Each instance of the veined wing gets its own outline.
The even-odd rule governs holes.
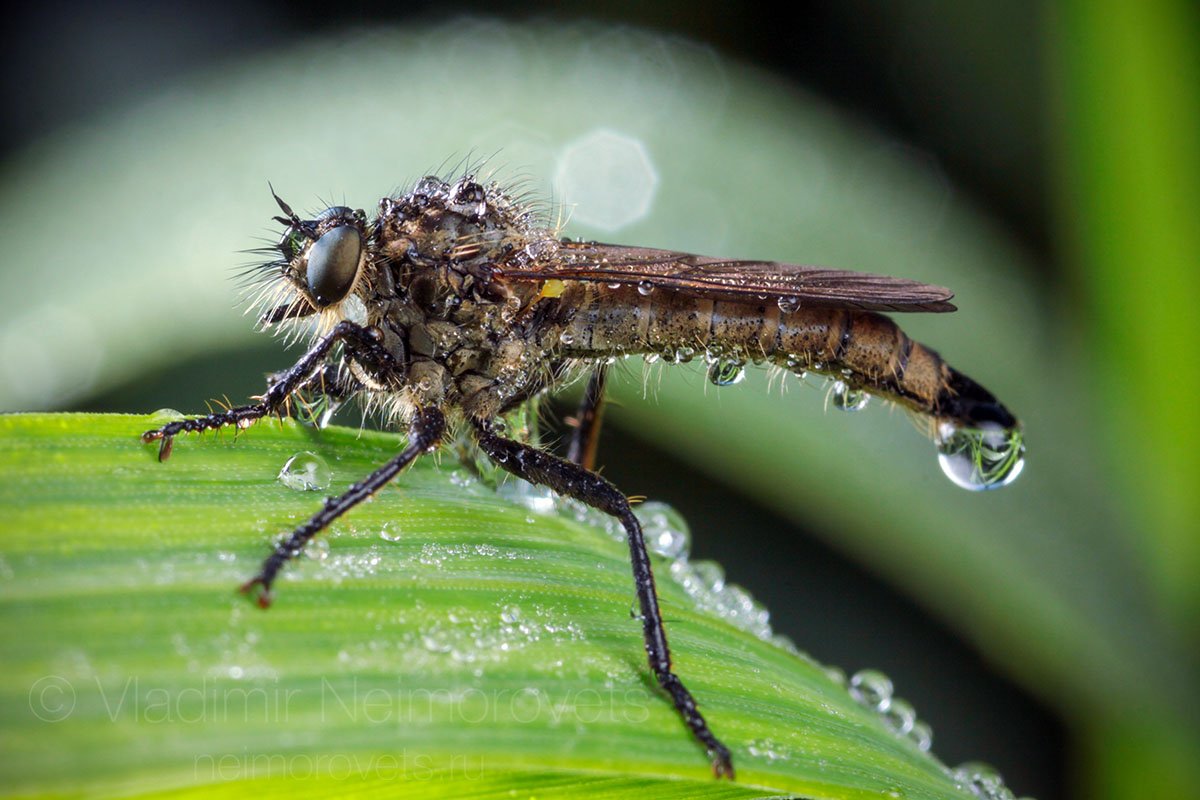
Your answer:
[[[945,288],[899,278],[840,270],[763,261],[723,259],[656,249],[596,243],[564,241],[553,259],[520,267],[496,266],[495,277],[511,280],[563,280],[646,286],[705,298],[754,303],[766,299],[796,301],[798,306],[847,307],[866,310],[902,312],[948,312],[956,309],[949,301],[954,294]]]

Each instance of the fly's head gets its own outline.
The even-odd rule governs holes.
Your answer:
[[[276,259],[256,268],[254,277],[265,285],[254,302],[267,308],[261,319],[264,326],[320,314],[322,330],[328,328],[347,315],[343,305],[352,298],[364,299],[370,290],[375,260],[369,249],[370,233],[364,212],[341,206],[330,207],[312,219],[302,219],[276,194],[275,199],[284,215],[273,218],[285,227],[279,242],[268,250],[279,255]]]

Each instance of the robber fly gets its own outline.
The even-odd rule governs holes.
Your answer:
[[[747,361],[833,376],[845,392],[880,395],[933,422],[943,456],[956,468],[959,482],[976,488],[1007,483],[1020,469],[1022,448],[1017,420],[990,393],[905,334],[879,311],[952,311],[949,290],[902,279],[770,262],[720,259],[654,249],[564,240],[530,206],[499,186],[468,176],[451,181],[428,176],[405,195],[381,199],[375,217],[339,205],[304,220],[276,195],[283,235],[258,273],[265,283],[263,326],[307,325],[316,332],[313,346],[290,368],[271,377],[259,402],[165,425],[142,435],[145,442],[159,441],[159,458],[168,458],[177,434],[248,425],[266,416],[285,413],[292,397],[317,392],[339,401],[357,395],[385,408],[409,433],[403,451],[324,506],[280,543],[244,587],[266,608],[278,573],[318,532],[378,490],[421,455],[445,442],[448,429],[465,430],[483,454],[505,471],[615,516],[626,530],[650,670],[710,759],[717,777],[734,775],[730,750],[712,733],[693,696],[673,670],[644,535],[625,495],[592,469],[607,366],[617,356],[654,353],[679,362],[698,352],[709,355],[715,382],[731,382]],[[591,372],[566,459],[506,435],[504,416],[586,370]]]

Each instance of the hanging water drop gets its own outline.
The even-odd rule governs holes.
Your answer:
[[[971,491],[980,491],[1002,487],[1014,481],[1022,471],[1024,463],[1023,437],[1019,428],[1005,428],[996,423],[983,423],[975,428],[961,427],[947,421],[939,427],[937,438],[938,461],[945,475],[958,486]]]
[[[716,386],[727,386],[737,384],[745,378],[745,366],[744,361],[722,358],[718,358],[710,364],[708,372],[708,380]]]
[[[841,380],[837,380],[833,383],[831,391],[834,408],[847,412],[852,412],[861,410],[868,404],[869,396],[865,391],[853,388]]]
[[[277,477],[282,484],[296,491],[323,491],[329,487],[332,477],[332,472],[329,466],[321,456],[309,451],[303,451],[294,455],[286,461]]]
[[[560,333],[559,338],[560,343],[566,346],[569,346],[573,344],[575,340],[574,334],[569,331],[564,330],[564,331]]]
[[[779,309],[785,313],[792,313],[798,310],[801,304],[800,298],[792,296],[794,297],[780,297],[777,302]]]
[[[693,360],[696,351],[690,347],[680,347],[675,352],[675,359],[677,363],[688,363]]]
[[[648,280],[642,280],[637,285],[637,290],[640,295],[647,296],[653,292],[654,288],[654,284]]]
[[[316,427],[320,429],[324,429],[328,427],[333,417],[341,406],[341,402],[330,399],[324,404],[324,408],[320,409],[314,420]]]

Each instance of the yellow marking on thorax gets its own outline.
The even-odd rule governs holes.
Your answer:
[[[539,298],[559,298],[565,291],[565,284],[562,280],[554,279],[550,279],[542,283],[539,294]]]

